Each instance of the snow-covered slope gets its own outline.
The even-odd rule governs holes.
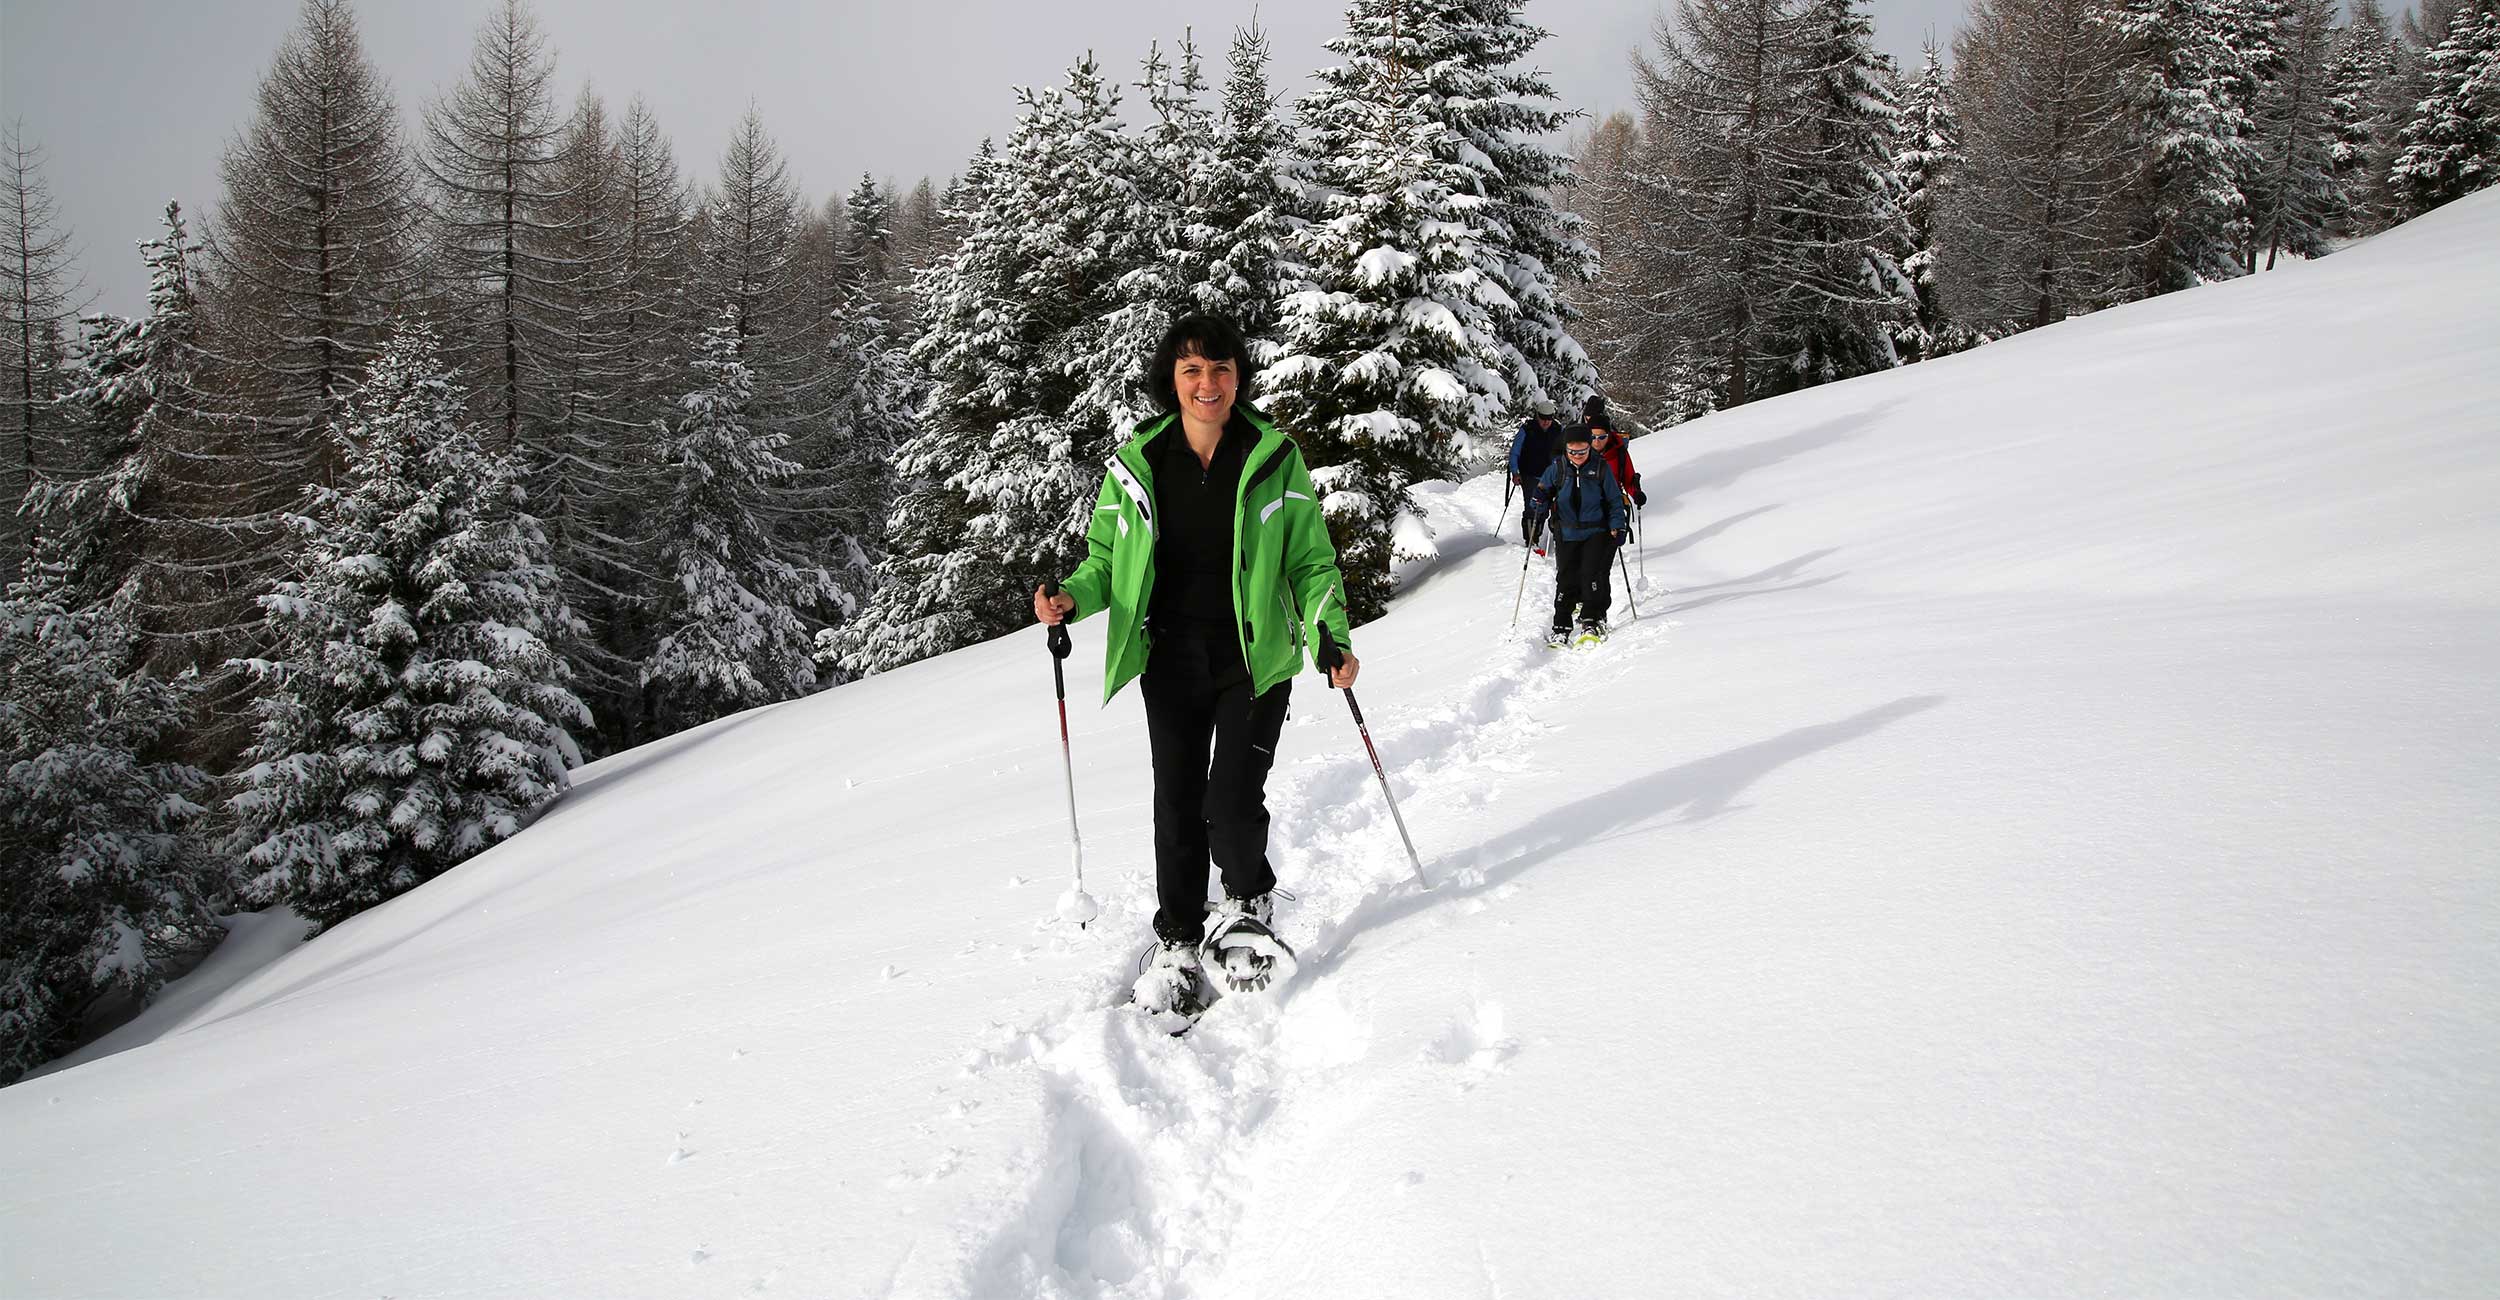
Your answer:
[[[530,833],[235,984],[154,1042],[0,1091],[0,1295],[517,1296],[2476,1295],[2500,1270],[2500,399],[2500,191],[2321,262],[2089,317],[1968,354],[1715,416],[1635,443],[1651,496],[1638,612],[1602,650],[1550,655],[1510,615],[1522,554],[1489,534],[1501,495],[1491,479],[1426,491],[1441,558],[1360,641],[1363,701],[1436,888],[1416,891],[1343,702],[1304,678],[1270,795],[1305,977],[1280,1004],[1229,1003],[1177,1041],[1114,1006],[1149,910],[1146,750],[1134,697],[1076,712],[1079,799],[1102,921],[1082,933],[1048,917],[1068,859],[1047,658],[1035,631],[606,760]],[[1080,624],[1075,679],[1098,682],[1100,639]]]

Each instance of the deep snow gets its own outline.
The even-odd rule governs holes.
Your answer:
[[[1436,551],[1387,618],[1358,632],[1362,701],[1436,888],[1417,891],[1343,703],[1305,675],[1269,794],[1303,978],[1279,1001],[1233,1001],[1176,1041],[1116,1005],[1150,911],[1145,746],[1135,696],[1071,711],[1090,882],[1108,911],[1082,933],[1050,917],[1068,855],[1049,667],[1038,630],[703,729],[585,768],[575,793],[527,834],[169,1018],[154,1041],[0,1091],[0,1293],[14,1296],[716,1296],[2479,1295],[2500,1273],[2500,382],[2500,192],[2486,193],[2324,261],[2087,317],[1960,356],[1723,413],[1633,443],[1651,495],[1638,613],[1601,650],[1553,654],[1532,643],[1542,571],[1509,628],[1522,552],[1491,534],[1497,480],[1425,488]],[[1099,682],[1099,629],[1080,623],[1071,684]]]

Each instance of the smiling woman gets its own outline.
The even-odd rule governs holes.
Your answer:
[[[1203,966],[1216,964],[1226,985],[1238,991],[1265,987],[1289,953],[1274,937],[1265,782],[1295,677],[1323,629],[1342,647],[1350,646],[1343,578],[1299,447],[1238,396],[1254,365],[1236,325],[1204,314],[1174,323],[1148,365],[1161,414],[1142,421],[1110,460],[1087,539],[1087,556],[1059,591],[1035,591],[1034,615],[1046,625],[1108,611],[1105,699],[1141,674],[1153,766],[1158,945],[1135,993],[1147,1010],[1194,1017],[1215,995]],[[1329,675],[1332,686],[1351,686],[1360,666],[1350,651]],[[1223,901],[1208,924],[1209,865],[1222,875]]]

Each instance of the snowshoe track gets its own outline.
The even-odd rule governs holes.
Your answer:
[[[1107,894],[1095,931],[1118,953],[1094,984],[1060,1011],[1017,1029],[967,1067],[972,1073],[1028,1072],[1037,1083],[1047,1137],[1008,1202],[963,1230],[974,1241],[953,1294],[1084,1300],[1174,1300],[1222,1291],[1231,1230],[1256,1195],[1257,1153],[1283,1127],[1299,1127],[1298,1100],[1341,1109],[1362,1079],[1346,1069],[1367,1053],[1373,1026],[1338,995],[1336,971],[1360,934],[1484,892],[1488,867],[1479,847],[1432,843],[1432,831],[1501,773],[1517,770],[1520,731],[1539,729],[1550,704],[1580,699],[1638,663],[1677,624],[1655,613],[1617,626],[1607,654],[1556,658],[1534,637],[1503,634],[1482,672],[1452,701],[1416,717],[1372,718],[1373,739],[1418,841],[1433,892],[1419,892],[1372,772],[1342,705],[1330,699],[1315,724],[1344,732],[1341,742],[1270,777],[1271,852],[1293,900],[1280,908],[1279,933],[1300,952],[1299,976],[1281,991],[1221,1000],[1185,1037],[1172,1038],[1122,1001],[1154,903],[1150,870],[1133,870]],[[1434,1050],[1485,1063],[1473,1029],[1450,1031]],[[1664,585],[1643,582],[1641,596],[1664,597]]]

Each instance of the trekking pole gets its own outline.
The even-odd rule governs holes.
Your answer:
[[[1502,524],[1506,519],[1508,506],[1517,484],[1514,477],[1506,475],[1505,494],[1501,511],[1497,515],[1496,525],[1493,531],[1494,536],[1498,538]]]
[[[1636,544],[1638,548],[1637,556],[1642,579],[1646,578],[1645,563],[1645,536],[1644,508],[1636,503],[1634,514]]]
[[[1524,582],[1530,563],[1536,552],[1532,537],[1523,547],[1522,567],[1519,582],[1518,593],[1515,597],[1513,622],[1510,627],[1515,630],[1524,599]]]
[[[1425,875],[1395,800],[1381,762],[1356,699],[1350,687],[1343,687],[1343,692],[1387,800],[1419,886],[1428,891],[1431,887]],[[1325,672],[1333,673],[1343,662],[1343,654],[1336,645],[1332,631],[1323,625],[1321,629],[1321,647],[1316,662]]]
[[[1101,914],[1098,903],[1085,889],[1082,874],[1082,847],[1076,813],[1071,752],[1065,702],[1064,662],[1073,649],[1071,639],[1063,621],[1048,626],[1048,645],[1053,658],[1054,687],[1057,698],[1069,814],[1074,886],[1057,900],[1056,911],[1062,919],[1075,921],[1082,930]],[[1045,582],[1042,587],[1045,597],[1054,599],[1061,594],[1056,583]]]
[[[1638,621],[1640,617],[1628,565],[1622,559],[1618,548],[1617,560],[1624,574],[1626,598],[1631,607],[1634,621]]]

